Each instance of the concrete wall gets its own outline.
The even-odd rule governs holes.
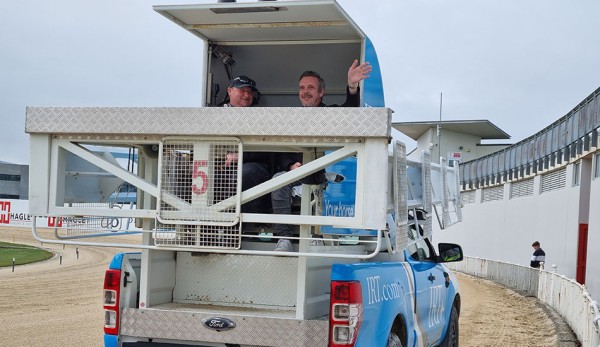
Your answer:
[[[504,144],[480,144],[475,147],[475,155],[465,157],[463,161],[463,162],[482,157],[499,151],[502,150],[508,146]]]
[[[434,222],[434,242],[452,242],[461,244],[466,255],[514,263],[528,266],[533,252],[532,242],[539,241],[546,254],[546,269],[552,270],[552,265],[557,265],[557,272],[571,278],[576,279],[579,224],[588,222],[587,213],[582,213],[581,209],[587,209],[589,199],[589,213],[586,280],[586,285],[595,299],[600,298],[600,178],[593,178],[594,170],[581,171],[591,182],[591,186],[585,184],[573,185],[574,164],[582,161],[581,159],[557,170],[566,170],[563,188],[542,192],[542,176],[553,172],[549,171],[533,176],[533,192],[531,196],[511,197],[511,186],[516,183],[509,182],[496,187],[504,195],[497,200],[481,201],[486,189],[495,189],[490,187],[475,190],[475,203],[463,203],[463,222],[442,231]],[[589,157],[594,157],[596,161],[600,154],[594,154],[585,159],[589,168]],[[585,181],[585,177],[581,177],[580,182]]]
[[[421,154],[423,150],[430,150],[430,144],[433,144],[433,129],[429,129],[429,130],[425,132],[422,136],[417,139],[417,147],[411,152],[407,154],[407,158],[412,160],[419,161],[421,158]]]

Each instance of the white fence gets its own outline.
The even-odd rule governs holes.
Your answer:
[[[496,282],[507,286],[513,289],[533,295],[556,310],[570,326],[584,347],[600,347],[600,311],[598,302],[593,300],[586,288],[573,280],[556,273],[513,264],[486,259],[465,256],[465,260],[461,262],[448,264],[452,269]]]

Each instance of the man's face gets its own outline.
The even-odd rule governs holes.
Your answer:
[[[299,97],[301,102],[304,107],[316,107],[320,105],[322,98],[324,94],[324,90],[319,88],[319,82],[317,78],[313,76],[307,76],[302,78],[299,82]]]
[[[234,87],[228,87],[227,91],[230,101],[231,106],[238,107],[248,107],[252,105],[253,99],[253,89],[249,87],[236,88]]]

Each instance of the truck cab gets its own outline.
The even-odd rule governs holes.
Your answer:
[[[439,244],[437,252],[430,242],[434,214],[444,227],[461,220],[457,168],[432,163],[427,152],[419,162],[407,160],[405,146],[391,137],[391,110],[385,107],[380,68],[373,44],[334,0],[310,1],[267,1],[153,7],[156,11],[199,38],[204,49],[202,58],[204,94],[200,96],[203,108],[28,107],[25,127],[31,142],[30,212],[36,220],[48,215],[62,221],[53,241],[41,238],[34,223],[33,235],[44,242],[130,248],[139,251],[117,255],[106,273],[104,286],[105,346],[433,346],[457,346],[460,294],[454,276],[442,263],[462,260],[462,249],[456,244]],[[305,69],[319,72],[326,80],[326,104],[342,104],[346,95],[347,71],[355,59],[372,63],[373,73],[360,84],[361,107],[299,107],[298,78]],[[228,154],[283,153],[302,153],[304,165],[245,190],[242,184],[243,160],[225,173],[233,179],[223,183],[223,163]],[[240,206],[322,170],[343,174],[343,182],[299,185],[302,194],[294,213],[282,215],[265,212],[244,212]],[[250,76],[258,84],[254,107],[223,107],[230,80],[240,75]],[[136,189],[135,204],[125,208],[107,200],[106,180],[125,182]],[[280,237],[268,228],[275,223],[293,224],[298,231],[290,238],[294,251],[276,252],[272,249]],[[110,154],[128,149],[132,168],[128,170]],[[135,229],[116,230],[105,225],[125,225],[135,218]],[[106,236],[122,237],[125,241],[115,242]]]

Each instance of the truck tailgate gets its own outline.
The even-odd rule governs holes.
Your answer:
[[[324,316],[317,319],[303,320],[296,319],[292,311],[232,307],[224,306],[179,304],[173,303],[155,306],[151,309],[141,309],[127,308],[123,310],[121,320],[121,335],[139,338],[150,339],[189,341],[197,341],[213,343],[225,343],[245,345],[268,346],[326,346],[328,339],[328,318]],[[227,318],[235,323],[235,328],[224,331],[218,331],[207,328],[203,321],[216,317]]]

